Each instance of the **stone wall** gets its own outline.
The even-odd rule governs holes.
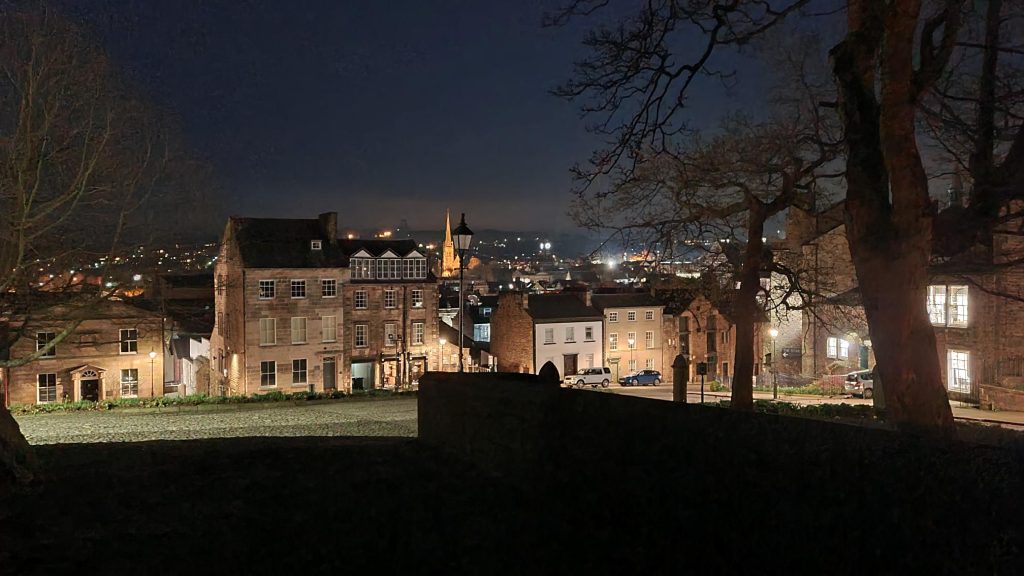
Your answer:
[[[1024,391],[1018,389],[1014,389],[982,384],[979,386],[980,392],[979,402],[981,409],[989,410],[1018,411],[1024,412]]]

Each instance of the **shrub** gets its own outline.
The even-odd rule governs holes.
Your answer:
[[[709,384],[709,390],[712,392],[717,392],[728,391],[729,387],[723,384],[716,380],[712,380]]]

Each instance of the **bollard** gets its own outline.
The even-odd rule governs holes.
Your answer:
[[[687,403],[687,388],[689,369],[689,364],[684,354],[678,354],[672,364],[673,374],[673,402]]]

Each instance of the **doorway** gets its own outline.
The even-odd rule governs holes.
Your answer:
[[[578,354],[563,354],[563,365],[564,369],[562,377],[576,374],[578,371]]]
[[[374,362],[352,362],[351,367],[352,390],[368,390],[374,388]]]
[[[323,360],[323,387],[325,392],[336,390],[337,386],[336,381],[336,376],[337,374],[335,357],[325,357]]]
[[[80,385],[80,395],[82,400],[97,401],[99,400],[99,379],[82,379]]]

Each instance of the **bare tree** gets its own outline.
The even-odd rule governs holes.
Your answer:
[[[0,13],[0,296],[0,317],[7,328],[0,333],[0,367],[15,367],[37,359],[67,338],[87,315],[90,304],[115,295],[117,289],[88,282],[89,277],[102,278],[127,250],[151,238],[158,229],[152,215],[172,204],[175,192],[167,176],[186,164],[166,120],[119,83],[106,57],[79,29],[55,13],[39,5],[23,9],[7,6]],[[34,328],[42,311],[51,307],[56,297],[72,307],[54,337],[26,356],[12,357],[10,351],[19,338],[35,338]],[[9,471],[23,477],[30,472],[24,465],[26,445],[6,407],[0,411],[0,475]]]

